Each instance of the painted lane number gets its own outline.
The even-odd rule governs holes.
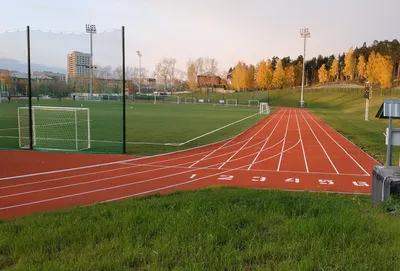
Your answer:
[[[292,183],[299,183],[300,182],[299,178],[289,178],[285,180],[285,182]]]
[[[363,186],[367,187],[370,185],[366,182],[360,181],[353,181],[353,185],[358,186]]]
[[[222,180],[227,181],[233,180],[234,176],[230,175],[220,175],[220,178],[219,176],[218,180]]]
[[[252,179],[253,182],[265,182],[267,178],[262,176],[261,177],[259,176],[254,176]]]
[[[319,179],[319,183],[323,185],[332,185],[335,183],[331,180],[329,180]]]

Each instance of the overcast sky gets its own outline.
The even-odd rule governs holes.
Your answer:
[[[364,41],[370,44],[373,40],[400,39],[400,0],[382,0],[378,1],[366,0],[274,0],[92,0],[0,0],[2,12],[0,30],[23,29],[27,24],[34,28],[61,31],[84,32],[86,23],[96,24],[98,30],[119,29],[123,24],[126,28],[127,66],[138,66],[138,58],[135,53],[137,49],[143,53],[142,65],[152,72],[157,61],[163,57],[176,57],[178,69],[186,70],[186,63],[189,58],[208,57],[215,58],[219,63],[219,70],[227,70],[239,60],[254,64],[265,58],[290,56],[294,58],[303,53],[303,44],[298,31],[303,27],[309,27],[312,37],[307,43],[307,58],[319,55],[337,54],[347,50],[351,46],[360,46]],[[35,46],[34,62],[57,67],[66,67],[66,53],[73,50],[89,51],[89,40],[87,35],[80,35],[75,46],[73,37],[66,43],[67,36],[60,38],[50,35],[48,40],[37,35]],[[97,37],[97,45],[94,58],[103,65],[107,62],[114,66],[119,63],[119,48],[120,36],[117,32],[106,38]],[[13,58],[23,61],[25,46],[22,42],[24,37],[24,32],[20,35],[0,34],[0,57]]]

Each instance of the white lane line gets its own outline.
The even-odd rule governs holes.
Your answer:
[[[336,172],[338,175],[339,173],[339,172],[332,161],[325,149],[321,143],[311,127],[305,117],[301,111],[301,114],[311,131],[317,141],[324,152],[326,156],[330,162],[332,166]]]
[[[218,131],[235,124],[250,118],[255,116],[260,114],[258,113],[256,113],[252,115],[239,120],[224,126],[214,130],[201,135],[197,137],[191,139],[179,144],[179,146],[182,146],[187,144],[188,143],[203,137]]]
[[[301,131],[299,124],[297,113],[295,110],[295,112],[296,120],[298,128],[300,138],[301,142],[302,149],[304,161],[305,163],[307,174],[309,171],[308,164],[307,162],[304,146],[302,138]]]
[[[243,145],[232,155],[223,163],[221,165],[218,169],[220,169],[227,163],[238,153],[242,150],[243,150],[244,147],[256,136],[278,115],[276,113],[273,118],[270,119],[267,123],[262,126],[260,130],[257,131],[254,135],[249,138],[247,142]]]
[[[0,208],[0,211],[5,210],[32,205],[42,203],[63,199],[68,198],[90,194],[98,192],[106,191],[129,186],[136,185],[165,178],[171,177],[192,172],[199,171],[199,169],[193,169],[185,171],[157,177],[148,179],[132,183],[128,183],[119,185],[111,186],[103,188],[77,193],[56,197],[24,203],[20,204],[12,205]],[[220,172],[202,177],[185,182],[183,183],[188,183],[196,181],[202,179],[232,171],[231,169],[229,170]],[[180,184],[175,184],[171,187],[179,185]],[[156,188],[160,190],[164,188]],[[153,190],[148,190],[151,191]]]
[[[264,143],[261,148],[258,152],[256,156],[253,160],[251,164],[249,166],[247,170],[250,170],[255,163],[261,153],[268,142],[270,138],[274,132],[276,128],[281,121],[283,117],[285,112],[287,111],[285,109],[285,111],[282,115],[278,122],[275,126],[270,134],[264,142]],[[283,140],[284,139],[280,140],[283,141]]]
[[[331,140],[335,143],[345,152],[347,156],[351,158],[359,167],[361,169],[369,176],[371,175],[355,160],[341,145],[333,138],[332,137],[321,125],[314,120],[314,117],[307,113],[311,118],[320,128],[321,129],[328,135]]]
[[[280,154],[280,158],[278,164],[277,171],[281,170],[280,169],[282,159],[283,155],[284,148],[286,141],[287,134],[290,120],[291,108],[289,112],[288,121],[286,126],[286,130],[284,136],[284,140],[282,146],[282,148]]]
[[[22,186],[33,185],[42,183],[46,183],[55,181],[67,179],[80,177],[83,176],[94,175],[104,173],[111,171],[123,170],[128,168],[130,167],[123,167],[115,169],[99,171],[91,173],[78,174],[72,175],[56,178],[38,181],[28,182],[20,184],[5,186],[1,187],[0,185],[0,190],[3,189]],[[172,161],[177,160],[181,160],[184,158],[195,156],[209,152],[210,151],[204,151],[206,152],[196,153],[191,155],[173,158],[161,161],[156,161],[149,163],[145,164],[147,165],[151,165],[159,163],[163,163]],[[207,160],[225,156],[225,155],[234,153],[236,151],[232,151],[227,153],[226,153],[206,159],[204,160]],[[248,140],[246,138],[245,140],[239,141],[239,142],[232,145],[230,147],[240,144]],[[135,165],[128,162],[122,162],[121,165]],[[246,148],[245,149],[251,148],[260,144],[262,143],[260,142]],[[186,162],[179,165],[184,165],[192,162]],[[241,159],[246,157],[242,157],[234,160],[238,160]],[[269,149],[268,147],[266,150]]]
[[[141,157],[123,160],[112,162],[83,166],[71,168],[55,170],[50,171],[27,174],[14,176],[2,177],[1,176],[0,181],[18,179],[27,178],[37,176],[47,175],[60,173],[65,172],[81,170],[91,168],[95,168],[128,162],[139,160],[151,159],[171,155],[178,154],[183,152],[187,152],[199,149],[210,146],[219,144],[229,139],[230,138],[219,141],[211,143],[204,145],[191,148],[182,150],[175,151],[167,153],[159,154],[151,156]],[[253,127],[260,123],[260,121],[243,131],[237,135],[236,135],[231,138],[236,138],[240,136],[246,132]],[[205,151],[200,153],[179,157],[181,158],[190,157],[192,156],[209,152],[210,151]],[[233,144],[235,145],[241,143],[241,142]],[[242,142],[247,141],[243,140]]]

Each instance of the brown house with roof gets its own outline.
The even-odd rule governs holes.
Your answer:
[[[197,76],[197,84],[199,88],[204,87],[216,87],[220,85],[221,85],[221,77],[218,76],[210,72],[207,72],[203,74]]]

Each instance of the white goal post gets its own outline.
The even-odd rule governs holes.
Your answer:
[[[249,108],[251,106],[259,106],[259,100],[248,100],[248,104]]]
[[[196,98],[192,97],[194,98],[190,97],[185,97],[185,104],[190,104],[188,103],[196,104]]]
[[[90,127],[90,112],[89,108],[61,107],[37,106],[32,106],[32,139],[34,147],[40,149],[54,150],[75,151],[83,150],[91,148]],[[18,107],[18,114],[19,147],[23,148],[29,148],[30,143],[29,120],[29,107]]]
[[[226,106],[232,105],[233,106],[237,106],[237,99],[226,99]]]
[[[261,102],[259,106],[259,113],[262,114],[270,114],[270,108],[268,103],[262,102]]]

